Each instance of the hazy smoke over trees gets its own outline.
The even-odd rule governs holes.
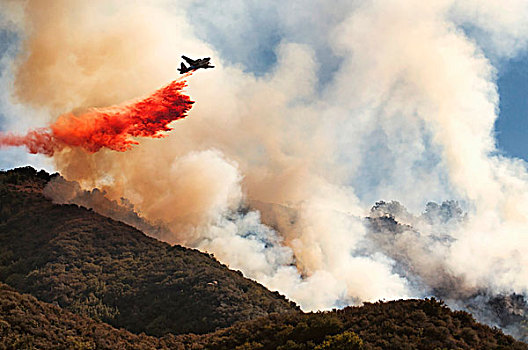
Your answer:
[[[105,150],[92,154],[70,148],[54,155],[55,168],[68,179],[77,181],[85,188],[100,187],[110,199],[127,198],[142,217],[153,222],[162,222],[172,232],[163,239],[212,252],[220,260],[299,302],[304,309],[329,308],[360,301],[440,294],[458,301],[482,292],[525,294],[528,287],[528,258],[522,252],[528,249],[528,174],[525,161],[498,156],[493,135],[498,99],[493,61],[513,56],[526,47],[528,6],[524,0],[509,0],[504,12],[491,1],[412,1],[340,1],[334,3],[232,2],[148,2],[141,5],[123,1],[86,2],[56,1],[52,7],[40,2],[28,2],[23,12],[13,4],[20,21],[5,25],[16,26],[24,38],[10,80],[17,100],[54,118],[73,109],[111,105],[145,94],[173,79],[180,55],[211,56],[217,68],[195,74],[189,81],[188,93],[196,103],[189,115],[163,140],[141,140],[140,146],[123,154]],[[396,200],[410,209],[393,202],[373,204],[381,199]]]

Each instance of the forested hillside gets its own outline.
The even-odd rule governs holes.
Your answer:
[[[272,292],[255,282],[244,278],[240,272],[230,270],[209,255],[179,246],[172,246],[152,238],[129,226],[75,205],[56,205],[42,195],[43,187],[50,177],[44,172],[37,174],[31,167],[0,173],[0,279],[20,292],[32,294],[43,301],[54,303],[75,313],[107,322],[114,326],[158,336],[168,333],[203,333],[231,325],[237,321],[247,320],[274,312],[297,311],[297,307],[278,294]]]
[[[378,350],[391,349],[528,349],[528,345],[503,334],[499,329],[494,329],[478,323],[466,312],[449,310],[443,303],[433,299],[424,300],[403,300],[387,302],[368,303],[361,307],[348,307],[342,310],[320,313],[275,314],[269,317],[237,324],[227,329],[203,336],[182,336],[178,337],[188,348],[199,349],[279,349],[283,350],[326,349],[374,349]]]
[[[163,347],[165,343],[160,339],[144,335],[136,335],[124,330],[118,330],[104,323],[85,317],[79,316],[53,305],[42,302],[27,294],[22,295],[4,284],[0,284],[0,349],[96,349],[149,349]]]
[[[528,345],[517,341],[498,330],[477,323],[466,312],[452,312],[436,300],[414,300],[369,304],[362,307],[352,307],[338,311],[305,314],[299,313],[273,314],[256,320],[241,322],[229,328],[203,335],[186,334],[175,337],[169,334],[159,338],[143,334],[137,335],[122,329],[118,330],[102,322],[76,315],[57,306],[42,302],[29,295],[23,295],[0,283],[0,349],[209,349],[213,350],[230,349],[316,349],[508,349],[528,349]]]
[[[469,313],[451,310],[435,299],[381,302],[320,313],[302,313],[294,303],[221,264],[208,254],[158,241],[123,223],[109,219],[77,205],[55,205],[41,194],[51,175],[28,168],[22,168],[0,173],[0,283],[0,311],[0,349],[280,349],[284,350],[323,349],[528,349],[528,345],[503,334],[500,330],[477,323]]]

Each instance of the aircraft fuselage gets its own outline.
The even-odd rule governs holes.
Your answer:
[[[196,70],[201,68],[205,69],[210,68],[214,68],[214,66],[210,65],[210,57],[206,57],[201,59],[194,60],[184,56],[181,57],[189,64],[188,68],[184,63],[181,63],[181,65],[179,69],[181,75],[182,74],[187,73],[187,72]]]

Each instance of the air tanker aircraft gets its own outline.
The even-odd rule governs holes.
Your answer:
[[[187,57],[183,55],[182,57],[189,65],[189,67],[186,67],[184,63],[181,63],[181,67],[177,70],[182,74],[201,68],[207,69],[208,68],[214,68],[214,66],[210,65],[210,57],[206,57],[201,59],[194,60]]]

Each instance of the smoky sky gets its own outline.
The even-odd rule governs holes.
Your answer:
[[[528,37],[525,20],[528,9],[524,1],[509,0],[510,11],[503,11],[490,1],[435,1],[425,4],[419,1],[266,2],[248,1],[152,1],[139,4],[119,1],[85,3],[56,0],[53,7],[30,1],[23,6],[8,2],[12,20],[1,24],[17,34],[17,54],[9,57],[2,76],[4,128],[16,132],[52,123],[60,114],[84,108],[108,106],[146,94],[174,79],[181,55],[211,57],[216,69],[195,72],[186,91],[196,103],[190,113],[163,140],[139,140],[139,146],[125,153],[102,151],[92,154],[73,148],[58,153],[49,161],[66,179],[77,181],[84,191],[99,187],[109,200],[127,199],[142,220],[162,224],[168,231],[160,238],[213,253],[219,260],[298,302],[306,310],[324,309],[375,300],[427,296],[454,286],[460,292],[452,298],[464,298],[484,290],[493,293],[525,292],[528,287],[528,264],[521,251],[528,249],[525,237],[528,233],[528,172],[524,160],[506,157],[497,152],[494,126],[498,116],[499,98],[497,82],[498,62],[511,59],[524,50]],[[397,219],[407,230],[380,229],[375,232],[364,222],[373,204],[380,200],[403,203]],[[464,220],[443,220],[442,202],[459,204]],[[19,151],[0,151],[10,164],[26,162]]]

